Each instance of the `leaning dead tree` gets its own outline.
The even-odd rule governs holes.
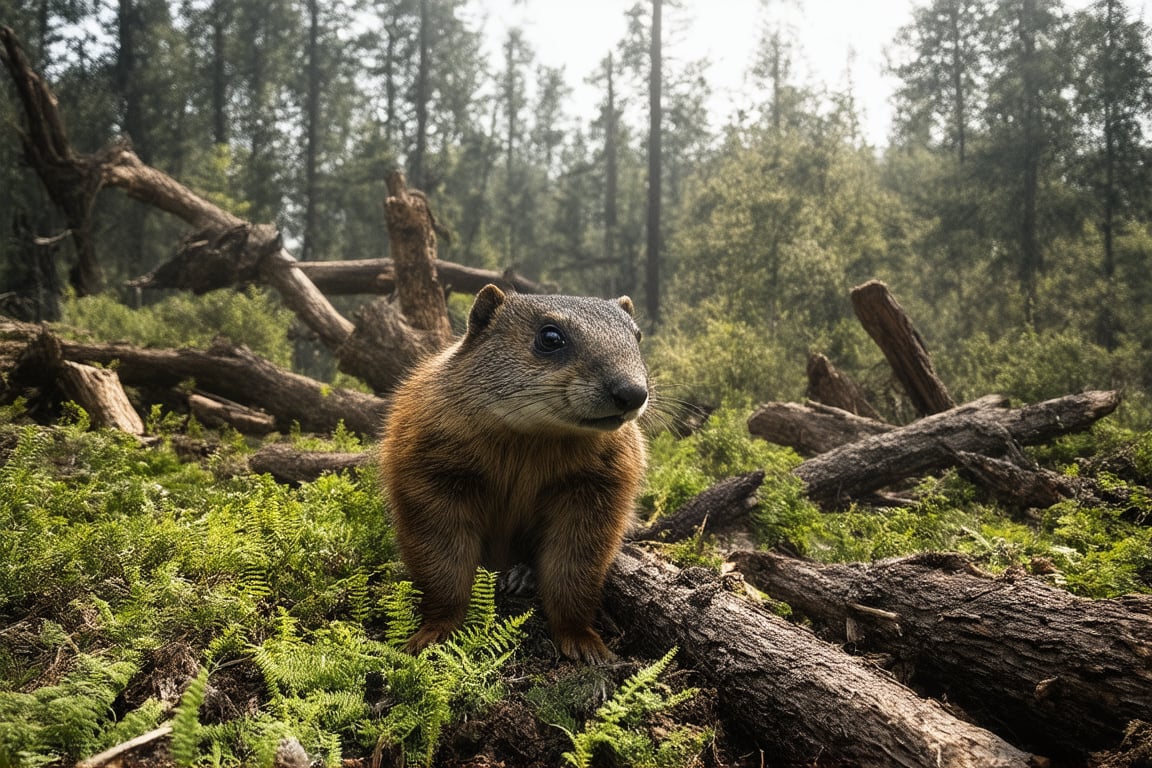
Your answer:
[[[671,642],[678,643],[683,658],[718,691],[724,719],[747,732],[772,759],[801,763],[902,766],[1028,766],[1029,756],[988,731],[959,720],[934,701],[924,699],[867,665],[726,589],[717,575],[701,567],[681,571],[635,548],[626,548],[616,559],[605,589],[605,608],[626,630],[626,640],[654,653],[663,653]]]
[[[943,383],[936,374],[923,340],[912,324],[906,313],[884,283],[874,280],[851,289],[851,300],[858,319],[882,351],[919,415],[923,416],[948,410],[955,405]]]
[[[1013,570],[995,578],[978,571],[959,555],[922,555],[870,564],[819,564],[764,552],[737,552],[729,556],[750,583],[788,604],[838,640],[852,643],[859,652],[889,654],[892,667],[917,687],[957,703],[979,721],[1054,757],[1060,754],[1083,757],[1087,751],[1117,743],[1130,720],[1147,719],[1152,711],[1152,597],[1134,595],[1115,600],[1091,600],[1077,597]]]

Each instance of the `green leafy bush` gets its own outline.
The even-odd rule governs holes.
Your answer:
[[[286,334],[294,316],[266,291],[250,288],[245,291],[218,290],[199,296],[183,293],[174,294],[156,303],[133,309],[107,294],[82,298],[70,297],[62,305],[62,326],[80,329],[101,341],[124,341],[143,346],[207,348],[217,337],[227,338],[232,344],[244,344],[258,354],[284,367],[291,366],[291,345]]]

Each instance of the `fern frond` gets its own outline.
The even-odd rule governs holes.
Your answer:
[[[174,712],[170,753],[176,764],[182,768],[191,768],[199,761],[202,736],[202,727],[199,720],[199,711],[205,699],[209,674],[208,667],[203,666],[184,692]]]
[[[562,755],[570,765],[586,768],[600,751],[607,750],[614,756],[616,762],[640,768],[650,766],[677,765],[684,764],[696,756],[710,737],[709,732],[686,728],[673,731],[657,746],[646,731],[637,727],[650,715],[670,708],[694,696],[695,688],[673,693],[657,680],[671,662],[678,649],[673,648],[660,659],[635,673],[620,685],[614,695],[597,710],[594,717],[577,735],[565,730],[573,745],[573,750]]]
[[[382,599],[382,611],[387,623],[385,634],[387,645],[397,649],[402,649],[413,634],[418,630],[420,622],[418,608],[420,593],[411,582],[403,581],[396,583],[393,587]]]

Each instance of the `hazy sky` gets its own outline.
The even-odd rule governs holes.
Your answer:
[[[884,74],[885,54],[897,30],[911,19],[912,8],[925,0],[772,0],[773,13],[793,30],[798,44],[797,63],[801,82],[842,90],[846,83],[850,50],[855,54],[852,69],[853,92],[862,111],[863,127],[869,142],[878,147],[887,143],[890,120],[889,98],[896,83]],[[520,25],[535,48],[539,60],[553,66],[565,66],[569,84],[576,88],[573,108],[582,122],[591,118],[599,96],[583,82],[626,31],[624,12],[635,0],[473,0],[476,7],[486,9],[488,18],[486,30],[496,50],[509,25]],[[762,99],[744,81],[765,20],[761,0],[681,0],[682,9],[665,11],[666,54],[686,61],[706,57],[712,62],[709,79],[715,92],[711,107],[714,125],[725,120],[739,105]],[[1128,0],[1128,7],[1148,21],[1148,7],[1152,0]],[[1070,8],[1085,7],[1090,0],[1065,0]],[[685,25],[677,31],[667,27],[679,20]]]
[[[888,130],[888,98],[894,85],[892,79],[883,75],[884,51],[898,28],[909,19],[914,0],[806,0],[778,11],[794,31],[800,46],[797,63],[801,80],[836,88],[845,86],[850,49],[855,53],[852,75],[856,98],[863,109],[865,133],[873,144],[885,144]],[[575,89],[574,108],[582,119],[589,119],[598,97],[582,83],[625,32],[624,12],[634,0],[530,0],[518,5],[509,0],[477,0],[477,6],[488,10],[487,33],[498,43],[509,26],[521,25],[541,62],[554,66],[565,66],[568,81]],[[712,108],[717,120],[725,120],[734,108],[756,98],[743,80],[761,33],[764,18],[760,0],[683,0],[682,9],[665,11],[666,54],[681,60],[708,59],[712,64],[709,78],[715,92]],[[774,9],[787,4],[775,1]]]

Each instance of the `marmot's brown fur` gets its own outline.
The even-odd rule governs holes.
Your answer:
[[[648,381],[630,300],[508,294],[489,284],[478,293],[471,310],[465,337],[419,365],[395,395],[382,448],[382,467],[402,557],[422,595],[422,624],[407,646],[413,652],[448,636],[463,621],[477,565],[500,570],[524,560],[534,567],[543,606],[559,651],[572,658],[598,663],[612,656],[592,626],[606,574],[630,525],[646,462],[645,442],[635,420],[647,406]]]

